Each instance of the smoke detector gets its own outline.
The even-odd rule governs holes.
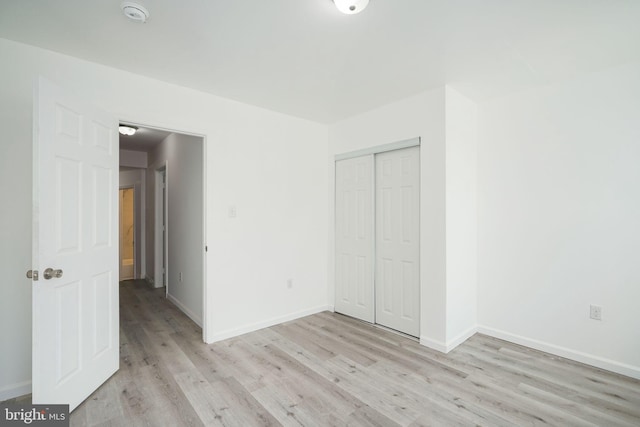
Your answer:
[[[125,16],[133,21],[141,23],[145,23],[149,17],[149,13],[147,9],[141,5],[137,3],[133,2],[121,2],[121,8]]]
[[[367,7],[369,0],[332,0],[339,11],[345,14],[355,14],[359,13]]]

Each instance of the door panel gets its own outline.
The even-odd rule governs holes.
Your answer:
[[[359,158],[336,161],[336,208],[335,212],[336,224],[335,228],[336,250],[336,292],[335,311],[374,323],[373,260],[373,156],[365,156]]]
[[[117,183],[118,156],[117,120],[64,93],[60,89],[41,79],[39,83],[34,113],[34,157],[33,268],[40,272],[39,281],[33,281],[33,404],[69,404],[72,410],[119,368],[118,313]],[[46,279],[44,273],[47,268],[63,270],[61,276]]]
[[[419,192],[420,175],[419,146],[376,155],[376,193],[375,210],[376,220],[375,259],[376,271],[375,276],[376,298],[376,323],[415,336],[419,335]]]

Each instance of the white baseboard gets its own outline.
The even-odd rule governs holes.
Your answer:
[[[443,353],[448,353],[461,344],[476,333],[478,329],[475,325],[466,331],[451,339],[446,342],[447,343],[441,341],[432,339],[425,336],[420,336],[420,344],[427,347]]]
[[[182,303],[173,296],[171,294],[167,294],[167,299],[170,301],[175,305],[185,314],[199,326],[202,328],[202,319],[194,313]]]
[[[421,335],[419,339],[419,343],[424,346],[442,353],[447,353],[446,349],[447,347],[445,343],[441,341],[432,339]]]
[[[446,346],[446,353],[448,353],[471,337],[478,332],[478,326],[473,326],[452,339],[448,340]]]
[[[14,384],[4,387],[0,391],[0,401],[3,401],[14,398],[29,394],[32,392],[32,381],[25,381],[20,383]]]
[[[640,379],[640,367],[626,364],[607,359],[548,343],[488,327],[484,326],[479,326],[477,332],[545,352],[586,364],[630,377]]]
[[[327,305],[324,305],[303,310],[272,318],[267,320],[254,323],[225,331],[213,334],[210,341],[208,339],[207,342],[209,344],[231,338],[268,327],[314,314],[325,311],[331,311],[332,307]]]

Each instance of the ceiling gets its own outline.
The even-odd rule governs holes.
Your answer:
[[[141,127],[136,125],[138,129],[134,135],[130,136],[119,134],[119,139],[120,149],[136,151],[150,152],[166,138],[171,132],[150,128]]]
[[[521,89],[549,84],[585,73],[640,59],[640,0],[371,0],[368,8],[358,15],[342,15],[329,0],[139,0],[151,13],[147,24],[132,23],[121,13],[119,0],[52,0],[0,1],[0,37],[22,42],[258,106],[328,124],[424,90],[449,84],[478,101]]]

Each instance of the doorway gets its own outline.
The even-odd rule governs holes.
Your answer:
[[[203,328],[203,341],[206,334],[204,330],[206,313],[205,262],[206,235],[205,224],[205,140],[203,136],[152,127],[137,123],[125,123],[137,130],[132,136],[120,136],[121,177],[125,168],[137,168],[141,172],[143,213],[140,227],[144,229],[141,245],[144,253],[142,262],[144,273],[137,276],[155,288],[164,288],[165,296],[198,325]]]
[[[133,186],[119,189],[119,220],[120,224],[119,228],[120,252],[120,281],[134,279],[135,277],[136,253],[135,246],[135,233],[136,229],[135,212],[135,190]]]

